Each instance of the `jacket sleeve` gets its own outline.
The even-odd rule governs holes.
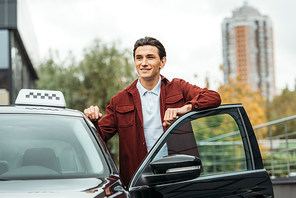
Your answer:
[[[195,85],[193,85],[183,80],[180,80],[180,83],[183,94],[187,102],[185,103],[188,104],[192,104],[192,110],[203,109],[207,108],[218,107],[221,103],[221,99],[219,93],[216,93],[218,92],[211,90],[206,89],[208,88],[201,88]]]
[[[95,123],[94,124],[102,138],[105,142],[106,142],[118,132],[116,123],[115,112],[114,110],[115,108],[113,104],[114,104],[114,98],[112,98],[109,105],[107,106],[106,111],[106,115],[103,116],[100,120]]]

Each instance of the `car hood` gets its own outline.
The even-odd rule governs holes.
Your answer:
[[[34,197],[32,198],[39,197],[80,197],[84,198],[91,197],[105,197],[104,189],[109,182],[106,180],[94,178],[86,178],[88,179],[82,178],[84,179],[62,179],[54,180],[56,179],[48,180],[26,180],[4,181],[0,181],[0,197]]]

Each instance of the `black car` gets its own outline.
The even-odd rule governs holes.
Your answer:
[[[177,119],[162,135],[140,165],[127,186],[123,186],[120,180],[120,176],[108,150],[92,123],[87,120],[82,113],[76,110],[65,109],[65,101],[61,92],[23,89],[19,94],[14,106],[0,106],[0,197],[144,197],[186,197],[273,197],[272,183],[263,165],[259,147],[254,133],[246,112],[241,104],[223,105],[217,108],[190,112]],[[165,150],[166,155],[159,155]]]

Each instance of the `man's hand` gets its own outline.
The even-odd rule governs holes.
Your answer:
[[[191,111],[192,107],[192,104],[188,104],[180,108],[168,108],[165,113],[164,118],[163,126],[165,126],[165,127],[170,125],[173,121],[179,117],[179,115],[182,115],[190,111]]]
[[[84,115],[89,119],[92,121],[96,121],[102,117],[102,115],[99,110],[99,107],[97,106],[90,106],[90,107],[84,110]]]

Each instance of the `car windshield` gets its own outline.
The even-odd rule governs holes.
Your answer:
[[[66,116],[50,115],[24,114],[8,114],[0,116],[0,179],[35,179],[58,178],[65,178],[98,177],[104,175],[108,169],[104,158],[90,130],[83,119],[84,118]]]

